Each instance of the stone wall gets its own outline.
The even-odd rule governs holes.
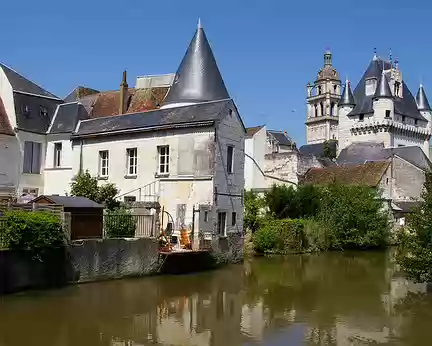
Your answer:
[[[127,240],[123,239],[85,240],[74,242],[69,249],[70,257],[74,272],[74,282],[84,282],[113,279],[134,276],[142,276],[156,273],[158,269],[158,244],[157,240],[149,238]]]

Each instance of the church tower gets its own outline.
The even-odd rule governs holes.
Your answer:
[[[321,143],[331,139],[338,140],[338,104],[341,97],[341,82],[337,71],[332,65],[332,54],[328,49],[324,54],[324,66],[318,72],[317,78],[313,84],[307,83],[307,105],[306,134],[307,144]]]

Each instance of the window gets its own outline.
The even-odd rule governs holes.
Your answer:
[[[318,109],[317,105],[314,105],[315,117],[318,117]]]
[[[337,85],[335,85],[333,86],[334,94],[337,94]]]
[[[400,96],[400,82],[396,81],[394,84],[394,92],[395,96]]]
[[[227,172],[228,174],[232,174],[233,172],[234,151],[234,147],[229,145],[228,147],[227,145]]]
[[[169,174],[169,146],[159,146],[158,149],[158,173],[161,174]]]
[[[136,175],[137,173],[137,148],[131,148],[127,149],[127,175]]]
[[[232,216],[231,225],[234,226],[236,225],[236,212],[232,212]]]
[[[320,86],[318,86],[318,95],[321,95],[322,91],[322,87]]]
[[[390,118],[390,114],[392,112],[389,110],[385,110],[385,118]]]
[[[40,114],[42,117],[46,117],[48,116],[48,112],[46,107],[42,106],[40,106]]]
[[[225,236],[226,234],[226,212],[219,212],[218,215],[218,234],[221,236]]]
[[[320,106],[321,116],[322,116],[326,115],[324,113],[324,106],[322,102],[321,101]]]
[[[38,189],[36,188],[23,188],[22,193],[22,195],[31,195],[35,197],[39,196],[38,195]]]
[[[402,116],[402,122],[405,122],[406,120],[406,116]]]
[[[386,184],[389,184],[389,178],[386,178]]]
[[[54,167],[60,167],[61,165],[61,159],[62,147],[62,143],[54,143]]]
[[[36,142],[24,141],[24,156],[23,169],[23,173],[40,174],[41,160],[41,147],[42,147],[41,143]]]
[[[21,110],[22,114],[26,115],[27,114],[29,113],[29,109],[27,105],[28,104],[22,104],[21,106]]]
[[[333,102],[331,102],[330,111],[330,115],[333,116],[334,114],[335,103]]]
[[[374,78],[370,78],[372,79],[367,79],[365,82],[365,92],[366,96],[374,95],[376,88],[377,80]]]
[[[129,204],[131,204],[136,201],[136,197],[134,196],[124,196],[124,203]]]
[[[108,175],[109,154],[109,153],[106,149],[105,151],[100,151],[99,154],[99,175],[102,177],[107,177]]]
[[[364,114],[360,114],[359,117],[359,121],[363,121],[364,119]]]
[[[208,222],[208,211],[205,211],[204,214],[204,222]]]
[[[416,118],[414,122],[416,126],[417,124],[418,126],[418,120]]]

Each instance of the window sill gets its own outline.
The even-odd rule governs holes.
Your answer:
[[[165,178],[169,177],[169,173],[155,173],[155,178]]]
[[[24,172],[21,174],[28,175],[33,175],[31,176],[37,175],[41,175],[41,173],[36,173]]]
[[[137,179],[137,175],[136,174],[134,175],[130,175],[126,174],[124,177],[126,179]]]
[[[108,180],[108,176],[98,176],[98,178],[96,179],[101,180]]]

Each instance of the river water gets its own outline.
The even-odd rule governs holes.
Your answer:
[[[190,275],[150,277],[71,286],[55,291],[33,292],[0,298],[0,346],[34,346],[163,345],[210,345],[214,346],[255,345],[432,345],[432,293],[427,294],[424,285],[416,285],[407,281],[396,271],[391,254],[383,252],[357,252],[251,259],[242,264],[229,266],[219,270]]]

